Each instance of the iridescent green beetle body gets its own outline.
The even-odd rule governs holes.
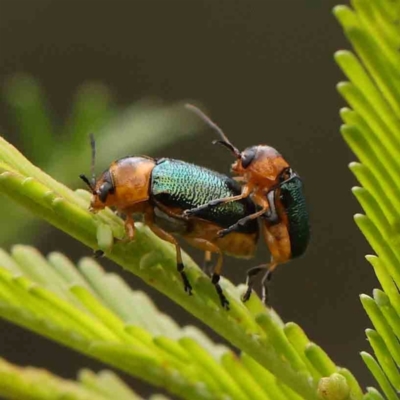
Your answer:
[[[180,235],[191,245],[206,252],[206,261],[211,262],[211,253],[217,254],[218,258],[213,271],[212,282],[215,286],[223,307],[229,308],[229,303],[218,283],[222,267],[223,253],[237,257],[248,258],[252,257],[256,248],[259,232],[257,221],[250,221],[242,226],[235,232],[225,237],[219,237],[218,232],[226,228],[247,215],[255,212],[255,205],[249,198],[212,208],[192,217],[183,216],[184,211],[198,206],[204,202],[209,202],[221,196],[233,196],[241,194],[241,187],[235,180],[211,170],[178,160],[164,158],[160,159],[132,156],[117,160],[97,179],[92,182],[87,177],[81,176],[91,189],[93,194],[91,205],[92,211],[96,212],[108,206],[114,208],[125,216],[125,226],[128,238],[134,241],[135,231],[133,216],[139,213],[144,216],[144,223],[160,238],[176,246],[177,268],[183,280],[185,292],[191,293],[192,287],[184,271],[180,247],[174,235]]]
[[[291,245],[291,250],[292,258],[296,258],[304,254],[308,246],[310,239],[310,231],[309,216],[303,189],[303,184],[301,179],[297,176],[296,177],[282,184],[280,188],[280,200],[283,206],[284,211],[287,216],[289,233]]]
[[[202,205],[191,210],[185,211],[186,215],[194,216],[205,209],[250,197],[257,207],[257,212],[248,215],[231,226],[219,232],[219,236],[228,236],[250,220],[259,219],[261,223],[261,229],[267,245],[271,253],[271,262],[252,268],[248,273],[248,288],[244,296],[244,300],[249,299],[255,278],[260,272],[264,271],[264,275],[261,281],[263,288],[263,301],[267,300],[267,292],[266,285],[276,267],[293,259],[303,254],[307,248],[310,235],[308,215],[305,205],[305,198],[303,193],[301,180],[281,154],[274,147],[264,144],[248,147],[241,151],[232,144],[221,128],[199,109],[191,105],[185,105],[188,109],[200,116],[219,135],[219,140],[213,142],[222,145],[232,153],[236,160],[231,166],[231,170],[242,183],[242,188],[240,196],[227,196]]]
[[[267,196],[271,208],[271,212],[267,215],[262,216],[263,221],[270,227],[284,222],[287,228],[289,234],[290,244],[291,259],[302,256],[305,252],[308,246],[310,238],[310,233],[309,216],[303,190],[303,184],[301,178],[294,173],[287,181],[282,183],[278,189],[270,191]]]
[[[224,175],[208,169],[189,163],[172,159],[165,158],[157,160],[151,175],[150,199],[162,204],[167,207],[172,208],[178,208],[182,210],[186,210],[194,208],[218,198],[232,196],[240,194],[241,188],[237,182],[230,178]],[[219,205],[199,212],[196,217],[219,225],[222,229],[227,228],[248,215],[255,212],[255,204],[249,199],[244,199],[239,201]],[[247,233],[254,233],[258,231],[257,221],[253,220],[238,229],[238,232]]]

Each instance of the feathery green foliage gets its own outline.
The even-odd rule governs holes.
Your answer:
[[[204,334],[192,327],[180,328],[167,316],[160,313],[143,293],[132,292],[118,276],[105,273],[94,260],[82,259],[78,270],[64,255],[53,253],[46,259],[31,247],[15,246],[11,254],[0,251],[0,316],[131,374],[186,399],[273,399],[382,400],[382,394],[370,387],[364,395],[351,371],[336,366],[323,349],[310,341],[300,327],[293,323],[284,324],[272,310],[265,309],[256,295],[245,305],[239,300],[244,286],[235,287],[225,279],[221,282],[231,304],[231,311],[222,310],[210,281],[186,255],[184,261],[195,292],[191,298],[184,293],[175,266],[173,248],[156,238],[145,226],[139,226],[135,243],[113,243],[114,239],[124,237],[123,222],[108,209],[94,216],[87,212],[89,194],[81,190],[73,192],[33,165],[5,140],[0,138],[0,191],[38,216],[94,249],[102,249],[110,259],[137,275],[179,304],[220,334],[241,351],[240,357],[226,347],[214,345]],[[339,83],[338,90],[352,107],[341,110],[343,136],[360,161],[349,166],[363,187],[352,190],[366,213],[354,218],[378,256],[367,256],[384,290],[374,290],[373,297],[362,295],[361,301],[375,328],[365,331],[376,358],[363,351],[361,355],[388,400],[397,399],[400,388],[400,295],[400,253],[399,249],[400,205],[400,119],[400,53],[400,0],[352,0],[353,9],[339,5],[334,12],[356,52],[336,52],[336,60],[351,82]],[[69,156],[54,140],[54,127],[37,84],[29,79],[21,79],[8,92],[9,103],[19,117],[20,129],[28,143],[33,137],[43,142],[43,146],[31,149],[33,159],[59,179],[65,178],[63,165],[72,165],[76,172],[68,168],[68,175],[72,177],[88,167],[75,164],[70,158],[89,153],[85,137],[87,131],[105,125],[107,129],[99,134],[100,149],[114,149],[119,156],[127,143],[120,140],[120,147],[114,145],[113,132],[125,132],[131,144],[132,113],[128,112],[118,120],[107,89],[92,85],[79,92],[72,116],[63,132],[73,143],[75,152]],[[25,398],[48,398],[57,393],[72,399],[82,399],[92,391],[92,398],[107,399],[119,389],[126,390],[114,376],[109,383],[88,372],[82,373],[79,385],[46,374],[21,370],[0,362],[0,395]],[[188,126],[182,126],[182,120],[168,112],[149,116],[147,108],[138,130],[147,134],[135,136],[152,144],[154,137],[170,138],[160,132],[167,121],[179,121],[179,131],[187,134]],[[50,149],[54,157],[43,163]],[[156,115],[161,115],[158,125],[152,125]],[[135,394],[126,392],[126,398],[138,398]],[[146,144],[139,144],[141,151],[147,151]]]
[[[383,289],[374,291],[373,297],[361,294],[361,301],[376,330],[368,329],[366,333],[377,360],[364,351],[361,356],[388,399],[399,399],[397,394],[400,390],[400,344],[400,297],[398,288],[400,287],[400,238],[399,234],[400,220],[400,65],[400,30],[399,26],[400,14],[400,0],[352,0],[353,9],[346,6],[335,7],[334,12],[355,52],[339,51],[335,54],[335,59],[350,81],[338,84],[338,90],[352,108],[343,108],[340,113],[344,123],[341,129],[342,135],[361,163],[351,163],[350,168],[362,186],[353,189],[353,193],[365,211],[365,215],[355,215],[355,221],[378,256],[367,256]],[[370,399],[383,398],[374,390],[370,390],[368,395]]]
[[[78,269],[61,253],[53,253],[45,258],[33,248],[19,245],[13,248],[11,255],[0,250],[0,306],[0,316],[79,351],[108,363],[157,386],[162,387],[187,399],[223,399],[225,395],[235,399],[253,399],[266,400],[284,394],[276,379],[247,355],[237,356],[225,346],[213,344],[198,328],[190,326],[180,328],[170,317],[161,313],[144,293],[132,291],[119,276],[105,272],[94,260],[86,258],[80,261]],[[13,386],[12,382],[4,378],[9,375],[24,382],[24,378],[10,372],[7,368],[2,370],[0,362],[0,382],[11,382],[9,386],[0,386],[0,394],[6,395]],[[51,390],[62,390],[62,386],[49,378],[52,384],[37,388],[43,391],[50,390],[47,398],[51,398]],[[264,375],[268,385],[260,385],[258,377]],[[298,398],[292,391],[292,398]],[[26,386],[21,385],[20,391]]]
[[[243,352],[239,362],[230,351],[223,354],[220,361],[213,361],[209,353],[193,340],[181,340],[178,345],[167,340],[161,356],[151,344],[150,349],[143,349],[138,342],[149,343],[148,333],[136,328],[126,329],[119,322],[120,329],[110,327],[106,311],[92,304],[91,298],[83,305],[96,313],[94,318],[82,313],[75,306],[77,293],[60,289],[59,276],[46,270],[44,261],[33,255],[12,255],[22,269],[40,285],[32,287],[25,279],[14,278],[10,273],[0,274],[0,296],[14,307],[0,307],[0,315],[33,330],[144,379],[156,385],[165,385],[166,389],[184,398],[197,399],[209,398],[214,399],[229,396],[234,399],[269,398],[307,399],[313,400],[319,397],[318,387],[322,378],[331,375],[333,380],[339,374],[344,377],[348,390],[339,385],[329,385],[332,393],[348,393],[347,399],[357,400],[362,398],[361,388],[349,371],[335,366],[320,347],[310,342],[302,330],[294,324],[284,325],[273,311],[265,308],[258,297],[254,295],[249,302],[243,304],[240,298],[245,289],[243,285],[236,287],[226,280],[221,281],[231,305],[231,311],[223,310],[209,278],[184,254],[184,260],[188,276],[194,288],[194,296],[188,296],[183,290],[180,278],[176,270],[174,248],[160,240],[145,227],[139,225],[134,243],[112,243],[112,237],[122,238],[124,234],[123,221],[108,209],[94,215],[88,212],[89,193],[81,190],[73,192],[33,165],[9,143],[0,138],[0,190],[40,217],[94,249],[98,249],[98,240],[109,258],[155,287],[205,323]],[[24,318],[31,307],[34,314],[43,310],[60,325],[38,323],[30,317]],[[110,288],[103,282],[96,285],[96,290],[104,290],[120,304],[126,304],[122,291]],[[49,280],[53,292],[40,288]],[[91,293],[84,290],[84,296],[77,298],[80,302]],[[260,388],[253,382],[269,382]],[[189,358],[183,356],[181,346],[189,354]],[[172,353],[174,361],[164,358]],[[193,364],[193,368],[188,367],[189,359]],[[129,341],[133,341],[132,349],[128,346]],[[132,314],[130,307],[125,316]],[[13,264],[2,261],[3,266]],[[132,330],[138,337],[132,338]],[[71,322],[75,323],[71,333]]]

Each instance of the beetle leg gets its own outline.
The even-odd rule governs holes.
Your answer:
[[[268,285],[272,278],[272,275],[273,271],[276,267],[276,264],[272,269],[270,265],[270,267],[264,275],[261,280],[262,290],[262,301],[266,306],[268,303]]]
[[[176,249],[176,259],[177,269],[181,276],[184,285],[184,289],[190,296],[192,293],[192,287],[190,283],[184,270],[184,265],[182,261],[181,248],[176,240],[173,236],[154,224],[153,219],[149,214],[145,214],[145,222],[147,226],[151,229],[153,233],[161,239],[166,241],[174,245]]]
[[[208,203],[202,205],[192,209],[185,210],[183,213],[186,216],[191,216],[197,214],[202,211],[209,209],[209,208],[217,206],[217,205],[229,202],[235,201],[245,198],[241,195],[236,195],[238,196],[235,196],[223,198],[213,200]]]
[[[131,214],[129,213],[126,214],[125,225],[125,230],[129,240],[130,241],[134,240],[135,234],[135,229],[134,220]]]
[[[135,231],[136,229],[134,224],[135,222],[130,212],[120,212],[120,216],[125,215],[125,219],[124,224],[125,229],[126,237],[125,237],[121,239],[114,238],[114,243],[128,243],[134,240],[135,236]]]
[[[259,211],[253,214],[247,216],[241,219],[234,224],[227,228],[219,231],[217,232],[218,237],[223,237],[230,233],[238,230],[248,222],[251,220],[255,219],[266,213],[269,209],[269,205],[265,206]]]
[[[278,263],[273,261],[268,264],[263,264],[252,268],[248,270],[247,275],[247,289],[245,293],[242,298],[243,302],[249,301],[254,283],[254,282],[259,273],[264,270],[265,272],[261,280],[262,288],[262,302],[267,306],[268,290],[268,286],[267,288],[268,283],[271,279],[273,270],[277,267]]]
[[[94,250],[93,253],[92,257],[95,259],[98,259],[104,256],[104,251],[103,251],[99,249],[98,250]]]
[[[225,296],[219,282],[222,269],[223,259],[222,253],[219,248],[215,247],[218,251],[218,257],[216,265],[215,265],[211,279],[213,285],[214,285],[220,300],[221,304],[221,306],[227,310],[229,310],[229,302]]]
[[[242,298],[243,302],[247,302],[250,298],[255,279],[258,275],[265,267],[265,265],[260,265],[262,266],[258,266],[250,268],[247,272],[247,277],[246,281],[247,289]]]
[[[217,292],[218,296],[220,300],[221,306],[227,310],[229,310],[229,302],[225,296],[221,287],[219,284],[220,276],[222,268],[223,260],[223,256],[221,250],[214,244],[204,239],[196,238],[185,238],[192,246],[210,253],[216,253],[218,256],[217,262],[213,270],[213,274],[212,275],[211,280]]]
[[[248,184],[243,186],[242,191],[240,195],[228,197],[217,199],[211,200],[211,201],[207,203],[192,209],[185,210],[183,213],[185,216],[189,216],[194,215],[200,212],[216,206],[220,204],[236,201],[243,199],[249,196],[253,188],[253,186]]]

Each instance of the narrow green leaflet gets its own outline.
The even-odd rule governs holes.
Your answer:
[[[109,258],[144,280],[179,304],[237,347],[252,357],[278,379],[279,388],[292,396],[296,394],[307,399],[317,399],[318,377],[307,356],[309,343],[302,338],[300,345],[293,346],[286,335],[282,321],[272,310],[266,309],[255,294],[247,304],[241,301],[244,286],[235,287],[224,278],[221,284],[230,301],[231,308],[229,312],[222,309],[210,279],[184,254],[184,260],[188,276],[194,288],[194,296],[188,296],[182,289],[181,279],[176,270],[174,247],[155,237],[147,227],[138,224],[135,242],[127,244],[122,242],[112,243],[112,238],[124,238],[123,221],[108,209],[95,215],[88,213],[89,193],[81,190],[73,192],[34,166],[4,139],[0,139],[0,190],[35,214],[94,249],[101,247]],[[149,340],[148,335],[137,328],[138,324],[147,330],[157,327],[155,334],[164,334],[165,327],[175,327],[174,323],[165,316],[159,320],[148,318],[155,309],[147,302],[134,314],[135,297],[122,281],[114,276],[98,281],[103,275],[98,268],[92,266],[93,260],[86,260],[80,266],[85,277],[84,284],[69,262],[61,256],[54,256],[58,261],[56,270],[48,274],[43,271],[44,260],[38,255],[23,255],[19,246],[13,249],[13,260],[6,259],[4,266],[13,266],[34,260],[36,264],[28,268],[21,267],[28,277],[42,284],[50,276],[51,281],[45,291],[42,287],[30,287],[25,277],[17,279],[11,288],[9,278],[3,274],[2,295],[20,305],[27,304],[33,313],[38,313],[37,306],[53,319],[54,329],[41,331],[34,320],[26,326],[63,343],[100,359],[157,385],[163,381],[172,392],[192,398],[215,398],[216,385],[233,398],[242,398],[245,394],[239,386],[229,385],[225,378],[215,382],[215,374],[203,366],[203,372],[190,368],[183,368],[186,360],[180,359],[170,366],[185,375],[166,380],[164,374],[172,374],[171,370],[157,370],[157,366],[165,365],[159,355],[142,348],[132,337],[132,333],[139,333],[142,340]],[[100,290],[114,313],[129,326],[124,327],[107,310],[96,305],[89,294]],[[55,327],[65,330],[75,320],[76,335],[59,337]],[[192,385],[195,378],[207,383],[207,391],[199,395],[198,387]],[[71,279],[77,283],[67,290],[59,282],[63,279]],[[96,316],[95,320],[75,311],[84,305],[87,311]],[[163,350],[176,356],[181,352],[174,346]],[[130,351],[125,346],[126,341],[133,342]],[[111,346],[108,341],[124,340]],[[29,288],[29,303],[26,299],[26,288]],[[335,366],[329,373],[336,372],[340,369]],[[13,292],[17,289],[21,292],[17,297]],[[87,340],[95,342],[87,347]],[[160,321],[164,322],[165,326],[160,326]],[[3,317],[10,318],[6,312]]]
[[[383,290],[374,290],[374,298],[364,295],[360,296],[362,303],[376,330],[367,329],[367,336],[376,358],[363,351],[362,358],[388,399],[397,399],[400,387],[400,375],[398,369],[400,362],[400,297],[399,293],[400,281],[400,70],[400,29],[399,25],[400,7],[400,0],[351,0],[351,6],[337,6],[333,11],[355,52],[339,50],[335,55],[335,59],[349,81],[338,84],[338,90],[351,107],[342,109],[340,114],[344,123],[341,129],[343,137],[361,163],[351,163],[350,168],[362,186],[352,189],[366,215],[356,215],[355,221],[378,256],[367,256],[367,260],[371,263]],[[376,389],[369,388],[365,399],[383,399]]]
[[[10,254],[0,250],[0,316],[10,321],[111,365],[185,399],[256,399],[265,400],[279,398],[286,399],[315,398],[308,396],[299,396],[249,356],[245,354],[238,356],[224,346],[215,344],[203,333],[193,326],[181,328],[167,316],[161,313],[144,293],[131,290],[119,276],[105,272],[97,262],[90,258],[81,259],[77,268],[62,254],[52,253],[46,258],[32,247],[16,245]],[[66,384],[44,372],[30,375],[21,370],[0,368],[0,395],[12,397],[17,392],[20,399],[52,398],[55,394],[73,386]],[[67,399],[87,399],[85,390],[94,390],[99,393],[93,399],[106,399],[122,387],[114,389],[116,378],[103,373],[98,376],[86,371],[80,374],[80,380],[87,389],[78,387]],[[283,356],[290,341],[285,345],[285,332],[280,324],[280,344]],[[299,365],[298,380],[308,377],[306,369]],[[29,385],[33,385],[32,398],[27,393]],[[302,346],[308,346],[310,342],[302,340]],[[46,379],[46,384],[40,385],[41,378]],[[268,326],[277,331],[278,327]],[[107,378],[114,382],[109,385]]]

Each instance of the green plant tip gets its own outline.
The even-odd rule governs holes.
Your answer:
[[[375,301],[379,307],[389,306],[390,305],[390,301],[388,296],[383,291],[378,289],[374,289],[373,292],[373,296],[375,300]]]
[[[348,399],[350,393],[350,389],[345,378],[338,373],[334,373],[329,377],[325,377],[320,380],[318,386],[318,394],[320,399],[327,400],[344,400]]]

